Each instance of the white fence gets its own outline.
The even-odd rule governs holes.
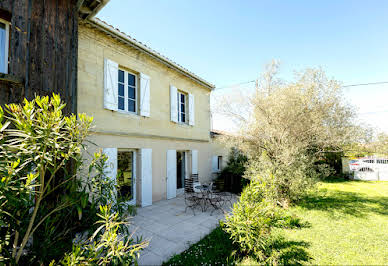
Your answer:
[[[388,159],[378,158],[365,158],[355,161],[357,162],[350,163],[350,167],[353,171],[355,180],[376,181],[388,181]]]

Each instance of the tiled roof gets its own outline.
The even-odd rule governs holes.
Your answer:
[[[154,57],[163,63],[174,69],[204,86],[214,90],[215,86],[214,85],[201,78],[192,72],[182,66],[156,51],[151,48],[145,44],[135,39],[129,35],[121,31],[117,28],[98,18],[94,17],[87,22],[99,28],[103,27],[107,32],[111,36],[116,38],[123,39],[129,44],[133,47],[138,49]]]

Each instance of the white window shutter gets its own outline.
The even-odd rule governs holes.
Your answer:
[[[105,57],[104,64],[104,108],[115,111],[117,111],[118,107],[118,64],[106,58]]]
[[[114,181],[114,184],[117,184],[117,171],[118,173],[117,166],[118,168],[117,159],[117,148],[105,148],[104,147],[103,152],[107,157],[107,160],[105,164],[104,173],[105,174],[107,178]]]
[[[194,126],[195,124],[195,105],[194,96],[193,94],[189,94],[189,102],[188,100],[189,104],[189,125]]]
[[[141,205],[143,207],[152,205],[152,149],[141,149],[141,202],[142,200]]]
[[[218,156],[213,156],[212,159],[212,172],[215,173],[219,172],[218,165]]]
[[[167,174],[167,199],[175,198],[176,197],[177,183],[177,156],[176,158],[177,153],[176,150],[167,150],[167,162],[166,160],[167,166],[166,164],[167,171],[166,176]]]
[[[192,161],[192,174],[198,174],[198,150],[192,150],[191,152],[192,158],[191,157]]]
[[[171,117],[171,121],[177,123],[178,123],[178,113],[177,92],[177,88],[172,85],[170,85],[170,99]]]
[[[143,73],[140,73],[140,115],[146,117],[150,117],[150,77]]]

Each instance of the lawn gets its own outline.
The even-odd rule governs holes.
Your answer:
[[[283,237],[283,239],[274,244],[278,252],[282,254],[283,263],[317,264],[321,265],[334,264],[341,265],[370,264],[377,265],[388,264],[388,182],[376,182],[346,181],[339,178],[328,182],[320,183],[317,191],[308,196],[297,205],[289,209],[290,213],[300,217],[304,225],[299,229],[275,229],[274,235]],[[242,258],[235,252],[236,248],[221,229],[217,228],[209,235],[182,253],[171,258],[165,265],[228,264],[239,264],[250,265],[256,262],[251,258]]]

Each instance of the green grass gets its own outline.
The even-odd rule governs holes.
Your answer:
[[[219,227],[218,227],[211,232],[211,233],[182,253],[174,256],[168,261],[162,265],[201,265],[205,264],[210,265],[227,265],[232,264],[234,260],[233,255],[233,251],[237,250],[237,246],[233,244],[228,235]]]
[[[326,265],[330,264],[343,265],[367,264],[379,265],[388,264],[388,182],[376,182],[346,181],[339,179],[320,183],[317,191],[307,196],[297,205],[289,209],[290,213],[299,217],[304,225],[299,229],[274,229],[274,235],[279,237],[273,243],[274,251],[281,254],[281,262],[285,264],[293,264],[297,263]],[[210,234],[184,252],[171,258],[165,265],[197,265],[201,264],[220,265],[238,264],[243,265],[257,264],[253,258],[242,258],[236,253],[237,248],[219,227]]]
[[[388,264],[388,182],[371,182],[334,180],[330,182],[320,183],[318,193],[312,193],[296,206],[290,209],[291,212],[311,225],[297,230],[279,229],[277,233],[282,234],[288,241],[304,241],[309,245],[304,249],[311,258],[307,263],[323,265],[332,264],[342,265],[369,264],[377,265]]]

